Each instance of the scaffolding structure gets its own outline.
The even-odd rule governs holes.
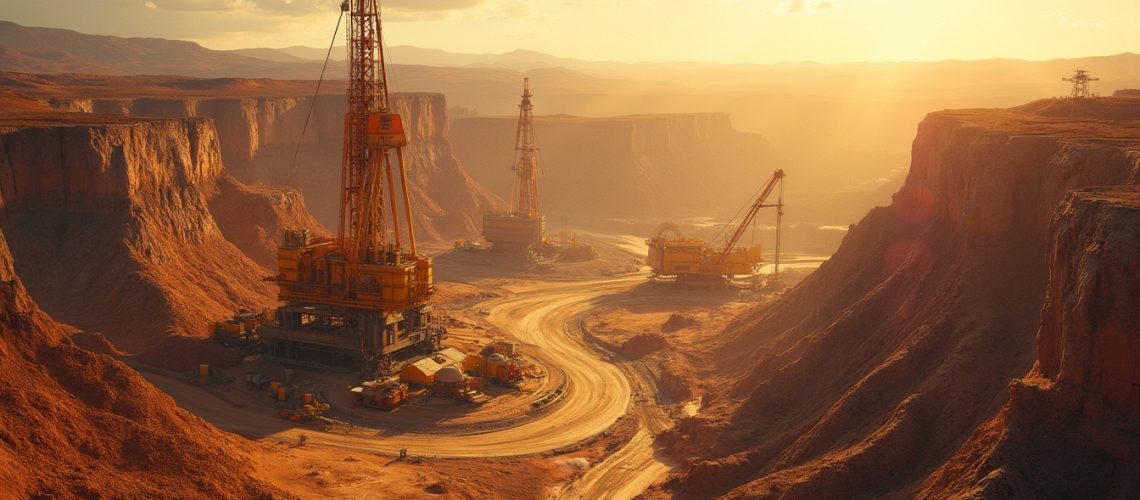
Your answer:
[[[1072,88],[1070,96],[1073,99],[1082,99],[1096,96],[1089,93],[1089,82],[1095,81],[1099,81],[1099,78],[1090,76],[1087,70],[1078,68],[1074,70],[1072,76],[1063,77],[1062,81],[1072,82]]]

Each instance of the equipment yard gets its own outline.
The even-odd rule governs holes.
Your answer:
[[[484,385],[491,400],[480,407],[450,398],[416,396],[392,412],[354,405],[348,388],[358,382],[355,374],[297,368],[251,357],[228,372],[273,374],[292,367],[296,379],[323,389],[324,400],[332,404],[324,422],[292,422],[276,417],[270,393],[241,382],[226,385],[201,386],[155,371],[142,370],[147,379],[174,398],[179,405],[223,429],[268,443],[295,443],[305,435],[305,445],[350,453],[399,457],[402,450],[415,459],[467,459],[501,457],[544,457],[544,461],[573,460],[560,469],[588,469],[588,473],[558,490],[567,497],[596,498],[609,495],[632,496],[666,472],[670,467],[656,457],[652,437],[671,426],[670,411],[681,411],[681,405],[659,392],[652,371],[640,362],[598,346],[580,327],[596,308],[647,299],[643,293],[628,293],[646,285],[645,272],[614,277],[535,279],[490,279],[468,284],[439,283],[443,303],[437,303],[440,313],[451,318],[449,344],[463,348],[495,338],[516,342],[523,355],[545,368],[527,377],[517,389],[489,384]],[[638,480],[630,482],[632,470],[639,471]],[[554,473],[551,484],[564,478]]]

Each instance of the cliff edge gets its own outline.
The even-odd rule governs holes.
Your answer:
[[[1035,364],[1034,336],[1040,326],[1050,268],[1046,260],[1053,212],[1069,191],[1091,186],[1128,185],[1140,183],[1140,107],[1135,99],[1101,99],[1079,110],[1068,100],[1047,100],[1008,110],[960,110],[932,113],[918,126],[908,178],[889,206],[876,208],[851,229],[832,259],[774,304],[746,314],[729,327],[715,351],[705,409],[661,438],[677,458],[692,463],[687,473],[675,475],[665,488],[681,496],[816,498],[842,496],[856,490],[873,496],[906,497],[917,493],[926,479],[956,454],[973,432],[999,412],[1008,399],[1008,381],[1022,376]]]
[[[1026,376],[1010,383],[1009,400],[996,417],[983,424],[963,447],[924,484],[920,497],[978,496],[993,498],[1135,498],[1140,495],[1140,292],[1140,191],[1136,185],[1074,191],[1058,208],[1053,219],[1049,251],[1050,278],[1037,339],[1037,363]]]
[[[276,289],[263,279],[271,273],[250,258],[268,265],[266,241],[275,241],[282,226],[314,224],[299,196],[244,187],[226,175],[219,153],[219,140],[210,121],[192,119],[147,119],[86,114],[40,114],[0,118],[0,226],[9,237],[16,271],[34,299],[55,318],[86,331],[103,333],[122,351],[147,356],[151,362],[198,362],[183,355],[189,346],[179,338],[208,336],[210,324],[241,308],[275,304]]]

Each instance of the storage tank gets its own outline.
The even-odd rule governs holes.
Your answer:
[[[454,385],[462,384],[466,377],[459,368],[452,366],[447,366],[438,371],[435,376],[435,382],[439,384]]]

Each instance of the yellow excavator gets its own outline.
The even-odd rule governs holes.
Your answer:
[[[779,268],[779,254],[783,208],[782,181],[785,175],[783,170],[776,170],[759,195],[753,202],[733,233],[719,249],[700,239],[686,238],[675,225],[667,223],[659,226],[653,237],[646,241],[648,248],[648,264],[651,269],[650,279],[675,278],[678,282],[695,283],[706,283],[721,282],[726,278],[730,279],[738,275],[751,275],[756,267],[763,261],[759,245],[737,249],[738,242],[752,223],[761,208],[775,207],[777,211],[775,261],[775,273]],[[780,190],[777,201],[771,205],[766,202],[778,186]]]

